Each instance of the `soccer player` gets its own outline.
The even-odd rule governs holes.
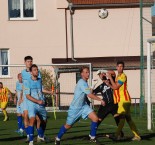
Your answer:
[[[23,104],[24,120],[25,130],[27,135],[27,139],[26,142],[29,141],[29,132],[28,128],[29,124],[28,111],[28,103],[27,98],[24,92],[23,93]],[[29,79],[30,77],[31,79],[30,67],[32,66],[33,62],[33,58],[30,56],[26,56],[24,59],[24,64],[25,62],[26,69],[25,69],[20,73],[22,74],[22,78],[23,82]],[[45,141],[45,139],[39,136],[39,129],[41,124],[39,123],[41,123],[39,118],[40,117],[36,116],[37,124],[37,129],[38,135],[37,140],[38,142],[43,141]],[[50,94],[52,94],[52,91],[48,91],[43,89],[43,91],[42,89],[43,93]],[[38,78],[41,78],[41,75],[39,70],[38,73]]]
[[[22,108],[24,116],[24,119],[25,131],[27,135],[27,140],[26,141],[30,140],[29,139],[29,133],[28,128],[29,124],[28,111],[27,99],[25,94],[23,91],[23,104]],[[26,69],[24,69],[21,73],[23,82],[24,84],[24,80],[25,81],[31,77],[30,71],[29,70],[33,63],[33,58],[30,56],[26,56],[24,59],[24,64],[25,62]]]
[[[124,126],[125,120],[126,120],[129,125],[132,132],[133,132],[134,136],[132,139],[133,140],[141,141],[141,138],[136,127],[134,122],[133,121],[131,117],[130,110],[131,103],[131,99],[127,89],[127,77],[125,73],[123,72],[124,68],[124,62],[120,61],[118,62],[117,63],[117,67],[118,74],[116,78],[115,83],[113,80],[110,74],[108,73],[107,72],[107,76],[110,80],[111,84],[107,81],[107,85],[111,87],[114,91],[114,101],[117,102],[118,102],[118,109],[117,113],[119,114],[120,118],[120,119],[117,130],[116,131],[114,139],[119,140],[120,136],[120,133]]]
[[[27,98],[27,103],[29,119],[29,128],[28,126],[29,134],[29,145],[33,145],[34,131],[34,127],[35,123],[36,115],[38,115],[40,120],[42,121],[42,125],[39,130],[39,134],[38,135],[43,138],[44,138],[44,133],[46,125],[47,113],[45,109],[45,99],[43,95],[42,88],[42,82],[41,78],[38,77],[38,67],[34,64],[30,67],[29,71],[30,70],[32,76],[26,81],[24,81],[24,92]]]
[[[18,80],[16,83],[16,97],[14,99],[15,104],[17,104],[16,109],[17,107],[17,116],[18,128],[17,132],[21,134],[22,136],[24,132],[24,127],[22,119],[23,113],[22,107],[23,109],[22,105],[23,107],[23,85],[22,76],[20,72],[17,76]]]
[[[10,101],[12,101],[12,94],[10,90],[6,87],[3,87],[3,83],[1,81],[0,84],[0,108],[1,108],[4,115],[4,120],[2,121],[7,121],[9,118],[6,110],[9,98],[10,96]]]
[[[68,129],[70,129],[74,124],[75,123],[82,117],[84,119],[90,118],[92,122],[91,124],[90,141],[91,142],[98,143],[96,139],[96,135],[98,119],[97,115],[95,113],[86,102],[86,98],[87,96],[92,99],[100,101],[102,105],[105,105],[105,102],[101,99],[93,94],[92,94],[90,89],[88,86],[87,80],[89,79],[90,71],[88,67],[82,67],[80,71],[81,77],[82,77],[78,82],[75,88],[74,95],[74,97],[69,108],[68,115],[67,119],[66,124],[61,127],[59,132],[56,138],[55,139],[55,143],[56,145],[60,145],[60,141],[62,137]]]
[[[112,114],[114,118],[117,125],[119,124],[119,115],[117,113],[118,107],[118,103],[114,104],[113,95],[113,91],[106,83],[107,80],[106,73],[110,73],[112,76],[113,80],[115,80],[115,76],[116,76],[114,71],[100,70],[98,70],[97,73],[98,76],[99,74],[99,78],[102,80],[102,84],[101,84],[95,89],[93,91],[94,94],[101,93],[103,101],[105,101],[106,106],[100,105],[97,116],[98,116],[99,119],[98,123],[98,127],[102,121],[108,116],[106,115]],[[121,136],[123,136],[123,132],[121,132]]]

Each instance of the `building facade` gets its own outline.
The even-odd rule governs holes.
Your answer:
[[[69,63],[76,63],[70,58],[74,57],[79,62],[91,62],[94,68],[107,67],[113,67],[114,69],[117,60],[123,60],[127,63],[127,67],[132,69],[126,71],[129,82],[129,91],[132,97],[136,98],[140,98],[140,72],[139,68],[140,62],[140,15],[139,0],[112,0],[110,1],[100,0],[45,0],[47,1],[40,0],[1,0],[0,3],[0,62],[1,65],[10,64],[12,65],[17,64],[23,64],[23,58],[27,55],[33,56],[35,64]],[[5,85],[10,85],[9,81],[17,77],[6,67],[0,68],[0,79],[3,81]],[[152,27],[148,22],[144,22],[146,32],[144,36],[144,41],[153,36],[152,35]],[[151,9],[152,1],[146,1],[150,3],[150,5],[143,8],[145,18],[149,21],[151,21]],[[109,14],[106,19],[100,19],[98,15],[98,10],[102,8],[106,8]],[[74,13],[72,16],[73,22],[71,18],[69,6],[71,2],[71,8]],[[71,34],[73,34],[74,46],[74,55],[73,50],[72,39]],[[71,30],[71,26],[73,23],[73,33]],[[146,46],[144,42],[144,50]]]

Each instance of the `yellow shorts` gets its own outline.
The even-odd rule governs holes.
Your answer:
[[[9,102],[0,102],[0,108],[1,108],[5,109],[7,107],[7,103]]]
[[[131,103],[129,102],[119,102],[118,105],[118,109],[117,113],[120,114],[126,114],[126,115],[130,114],[130,109]]]

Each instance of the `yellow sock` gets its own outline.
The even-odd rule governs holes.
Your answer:
[[[9,117],[7,115],[7,111],[5,110],[1,111],[3,112],[5,118]]]
[[[125,118],[120,118],[120,119],[117,130],[116,131],[115,136],[118,137],[120,135],[125,123]]]
[[[139,137],[140,136],[135,124],[131,119],[129,122],[128,120],[128,123],[130,127],[130,128],[134,135]]]

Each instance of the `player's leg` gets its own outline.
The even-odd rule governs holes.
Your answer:
[[[97,113],[98,118],[98,122],[97,127],[99,127],[99,126],[104,119],[106,118],[109,113],[109,111],[107,107],[105,106],[100,105],[99,109]]]
[[[18,129],[19,131],[22,127],[22,116],[21,112],[20,105],[19,106],[17,101],[17,108],[16,106],[17,114],[17,121]]]
[[[29,139],[29,123],[28,110],[24,110],[23,114],[24,118],[24,121],[25,131],[27,135],[27,140],[26,141],[30,140]]]
[[[22,108],[21,106],[23,113],[24,123],[25,131],[27,135],[26,143],[27,142],[29,141],[29,130],[28,126],[29,128],[29,123],[28,110],[28,105],[26,101],[26,98],[22,103]]]
[[[47,112],[45,108],[44,107],[40,107],[38,111],[38,116],[37,114],[38,117],[36,118],[40,119],[40,126],[38,126],[38,130],[37,128],[38,131],[38,135],[37,140],[39,142],[43,141],[47,141],[44,134],[45,132],[47,121]]]
[[[100,143],[96,140],[96,135],[98,123],[98,118],[96,114],[92,109],[93,108],[89,108],[91,107],[87,105],[84,105],[82,109],[82,118],[85,119],[89,118],[92,122],[91,123],[91,128],[89,138],[90,136],[90,142],[92,142],[98,144]]]
[[[118,113],[117,114],[118,108],[118,104],[114,104],[110,106],[110,112],[113,116],[117,126],[118,126],[118,125],[120,121],[120,117]],[[124,137],[124,134],[122,130],[121,133],[121,137]]]
[[[74,123],[78,121],[82,114],[82,109],[80,110],[75,111],[77,110],[69,110],[68,113],[66,124],[61,127],[58,134],[57,135],[55,139],[55,143],[56,145],[60,145],[60,141],[61,139],[68,129],[70,129]]]
[[[121,136],[121,132],[124,126],[125,122],[125,115],[126,111],[124,107],[124,103],[123,102],[119,102],[118,105],[118,109],[117,113],[119,114],[119,120],[118,127],[115,134],[116,140],[118,140]]]
[[[6,110],[7,106],[7,103],[9,102],[1,102],[1,109],[4,115],[4,120],[2,121],[7,121],[9,118]]]
[[[90,118],[92,122],[91,123],[91,129],[90,133],[91,139],[95,139],[98,125],[98,118],[95,112],[94,111],[92,112],[88,115],[88,118]]]
[[[130,128],[134,135],[133,139],[131,140],[135,140],[140,141],[141,139],[140,135],[136,127],[136,126],[131,117],[130,110],[130,104],[126,104],[127,111],[126,116],[126,120],[129,125]]]
[[[29,120],[28,133],[29,131],[29,145],[33,145],[34,133],[34,127],[35,123],[36,119],[35,121],[36,115],[37,110],[36,110],[35,106],[30,106],[29,104],[28,108],[29,108],[28,112]]]
[[[36,129],[39,136],[39,129],[41,125],[41,121],[38,115],[36,115],[36,123],[35,121]]]
[[[23,113],[22,109],[20,105],[17,105],[17,118],[18,128],[17,132],[22,136],[24,135],[24,132],[25,128],[23,124]]]

